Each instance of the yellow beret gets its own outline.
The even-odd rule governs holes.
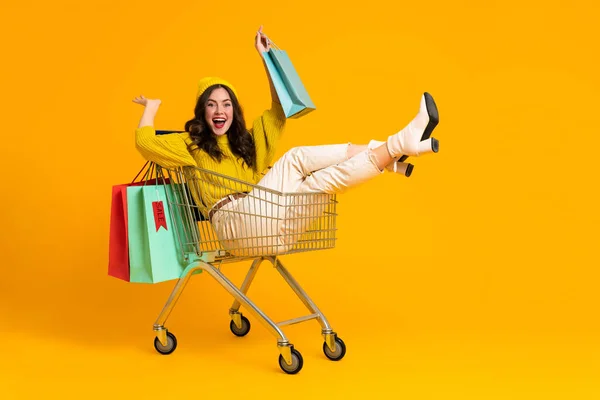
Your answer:
[[[201,79],[198,83],[196,101],[204,92],[207,89],[211,86],[218,84],[226,86],[232,90],[236,97],[238,97],[237,93],[234,87],[230,83],[223,79],[216,77],[206,77]]]

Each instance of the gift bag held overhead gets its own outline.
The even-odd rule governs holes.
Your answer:
[[[181,229],[180,225],[175,227],[169,211],[167,192],[171,188],[167,185],[157,184],[148,184],[141,186],[131,186],[127,188],[128,232],[130,267],[130,282],[139,283],[157,283],[175,279],[179,279],[186,266],[179,247],[176,228]],[[168,195],[172,198],[172,192]]]
[[[298,118],[316,109],[304,85],[286,52],[278,47],[269,39],[272,45],[271,49],[268,52],[262,53],[267,69],[279,98],[283,109],[287,118]]]

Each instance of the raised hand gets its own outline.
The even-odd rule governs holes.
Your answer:
[[[161,104],[161,100],[157,99],[149,99],[142,95],[135,97],[132,101],[135,103],[142,105],[146,107],[157,107]]]
[[[156,99],[149,99],[142,95],[139,96],[135,97],[132,101],[137,104],[144,106],[144,110],[141,117],[138,127],[141,128],[145,126],[154,126],[154,120],[162,100]]]
[[[258,52],[260,53],[267,52],[269,51],[271,47],[271,43],[265,34],[262,31],[263,27],[262,24],[256,34],[255,41],[255,46]]]

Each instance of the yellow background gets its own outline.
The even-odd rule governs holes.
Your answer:
[[[429,1],[356,3],[316,1],[205,2],[201,1],[62,1],[3,2],[0,8],[2,133],[1,162],[3,173],[0,300],[2,349],[0,375],[2,398],[138,398],[154,395],[182,398],[281,398],[457,398],[597,398],[600,394],[598,262],[598,98],[600,90],[597,56],[598,5],[591,1]],[[320,329],[314,320],[285,330],[305,360],[301,374],[289,377],[278,370],[276,340],[252,317],[253,331],[241,340],[228,331],[231,297],[206,274],[195,276],[166,325],[180,340],[177,351],[165,358],[153,350],[153,323],[174,284],[132,285],[107,276],[107,267],[111,185],[130,181],[144,162],[134,148],[133,134],[142,110],[130,100],[138,94],[163,99],[156,126],[179,130],[192,114],[196,80],[205,75],[221,75],[236,84],[249,122],[269,104],[266,76],[252,42],[258,25],[289,54],[319,110],[290,123],[277,155],[296,145],[382,140],[403,127],[416,113],[421,92],[430,91],[437,101],[441,121],[434,134],[441,142],[440,153],[412,160],[416,167],[411,179],[387,174],[339,196],[339,243],[334,250],[284,257],[283,261],[321,308],[348,347],[346,359],[336,364],[322,356]],[[277,321],[298,316],[304,310],[272,268],[265,267],[250,292],[251,298]],[[239,284],[248,263],[228,266],[224,271]]]

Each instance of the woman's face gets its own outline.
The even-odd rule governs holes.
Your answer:
[[[228,92],[223,88],[216,88],[210,95],[205,108],[205,119],[207,123],[211,128],[213,133],[218,136],[226,134],[233,121],[233,106]]]

